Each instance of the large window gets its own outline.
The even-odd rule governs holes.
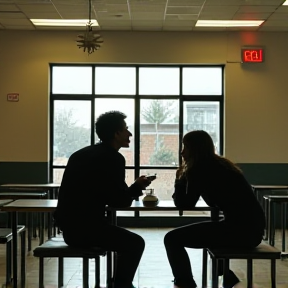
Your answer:
[[[60,183],[64,169],[70,155],[75,151],[83,147],[97,142],[98,138],[94,130],[94,122],[100,114],[112,110],[119,110],[127,115],[126,121],[133,135],[129,148],[119,150],[126,157],[126,180],[128,185],[132,183],[137,176],[150,173],[157,173],[158,178],[150,185],[162,200],[171,199],[176,170],[181,162],[180,152],[182,147],[181,140],[185,133],[192,130],[205,130],[212,136],[217,153],[222,154],[223,138],[223,101],[224,95],[223,82],[224,66],[168,65],[108,65],[98,64],[84,65],[50,64],[51,78],[50,96],[51,102],[51,181]]]

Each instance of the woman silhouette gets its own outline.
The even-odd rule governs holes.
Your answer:
[[[193,288],[197,286],[193,278],[190,261],[187,253],[184,247],[193,248],[253,248],[260,244],[264,233],[265,221],[264,211],[257,200],[250,185],[239,168],[229,160],[216,154],[213,140],[207,132],[200,130],[195,130],[187,133],[183,138],[183,148],[181,154],[183,159],[183,163],[176,173],[175,188],[173,196],[174,202],[176,206],[183,209],[196,207],[195,206],[200,196],[204,199],[208,206],[217,207],[223,212],[224,218],[218,222],[206,221],[188,225],[172,230],[165,235],[164,242],[168,258],[174,277],[174,285],[183,288]],[[228,276],[223,284],[225,288],[231,288],[240,281],[231,269]],[[219,276],[223,274],[223,263],[219,265],[218,272]]]

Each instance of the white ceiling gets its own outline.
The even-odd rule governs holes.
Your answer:
[[[100,26],[94,29],[106,30],[147,31],[222,31],[226,30],[231,31],[237,30],[250,31],[288,31],[288,6],[282,6],[284,0],[92,0],[92,18],[96,19]],[[84,27],[79,28],[47,27],[35,27],[29,19],[89,19],[89,9],[88,0],[0,0],[0,30],[20,29],[23,30],[80,30]],[[266,20],[260,27],[240,28],[219,28],[195,27],[196,20],[217,20]]]

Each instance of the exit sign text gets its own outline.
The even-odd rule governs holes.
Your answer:
[[[7,95],[7,101],[14,102],[18,102],[19,100],[19,93],[10,93],[8,94]]]

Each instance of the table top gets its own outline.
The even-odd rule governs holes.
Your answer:
[[[58,199],[19,199],[5,205],[0,208],[2,211],[13,212],[17,211],[18,212],[53,212],[57,206]],[[106,209],[109,211],[169,211],[177,211],[180,209],[175,206],[173,200],[160,200],[156,207],[148,207],[144,206],[142,200],[138,201],[134,201],[130,207],[107,207]],[[204,201],[198,201],[196,207],[188,210],[197,211],[210,211],[214,208],[208,206]]]
[[[0,207],[2,207],[2,206],[7,204],[14,201],[12,200],[14,199],[1,199],[0,202]]]
[[[266,199],[276,202],[288,202],[288,195],[264,195],[263,197]]]
[[[53,212],[57,206],[58,200],[56,199],[19,199],[1,207],[0,210],[2,211],[13,212],[17,211],[18,212]]]
[[[288,190],[288,185],[250,185],[256,190]]]
[[[152,207],[146,206],[143,205],[143,201],[141,199],[138,201],[133,201],[131,206],[129,207],[107,207],[106,210],[111,211],[115,210],[118,211],[177,211],[181,210],[174,205],[174,201],[172,200],[160,200],[157,206]],[[188,210],[199,211],[210,211],[214,208],[208,206],[205,201],[198,201],[195,208],[190,209]]]
[[[11,188],[47,188],[59,188],[60,186],[60,184],[56,183],[51,183],[33,184],[34,183],[26,184],[19,184],[7,183],[9,184],[4,184],[0,185],[0,187]]]

